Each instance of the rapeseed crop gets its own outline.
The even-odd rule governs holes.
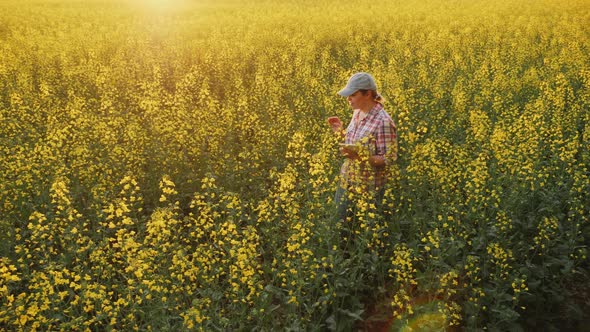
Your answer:
[[[373,330],[495,330],[581,329],[588,320],[590,181],[590,3],[584,0],[502,1],[260,1],[6,0],[0,3],[0,329],[10,331],[52,331]],[[381,212],[364,192],[350,191],[354,207],[347,222],[335,222],[334,192],[339,179],[338,139],[324,122],[329,115],[349,120],[352,113],[336,94],[353,72],[370,71],[377,79],[399,134],[399,158],[392,167]]]

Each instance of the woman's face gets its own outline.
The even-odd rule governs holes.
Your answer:
[[[348,100],[349,104],[353,110],[358,109],[364,110],[366,111],[370,110],[372,98],[370,93],[363,94],[361,91],[357,91],[351,95],[347,97],[347,102]]]

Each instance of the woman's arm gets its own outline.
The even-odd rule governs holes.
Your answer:
[[[340,135],[342,139],[344,137],[343,126],[343,125],[340,119],[336,116],[332,116],[327,119],[327,121],[334,133],[335,134]]]
[[[390,164],[397,159],[397,152],[398,148],[397,143],[397,131],[395,125],[391,119],[385,119],[377,133],[375,144],[376,144],[376,154],[369,158],[369,163],[375,167],[382,167]]]

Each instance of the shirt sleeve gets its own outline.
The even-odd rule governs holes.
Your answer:
[[[391,119],[387,118],[382,120],[382,122],[377,131],[376,142],[375,140],[376,148],[376,154],[379,155],[384,156],[386,165],[389,165],[397,159],[398,146],[397,143],[397,131],[396,127],[394,123]]]
[[[347,127],[344,132],[345,136],[345,143],[348,144],[353,144],[351,132],[352,132],[354,127],[357,115],[358,110],[354,110],[353,115]]]

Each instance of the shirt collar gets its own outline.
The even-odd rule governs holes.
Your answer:
[[[367,121],[368,119],[373,117],[376,116],[379,112],[379,111],[383,109],[383,105],[380,103],[376,103],[376,105],[371,108],[371,109],[366,115],[363,119],[363,121]],[[363,111],[359,110],[357,111],[360,112],[356,114],[355,118],[360,120],[360,113]]]
[[[376,103],[375,106],[373,106],[367,115],[367,116],[371,116],[376,115],[379,111],[383,109],[383,105],[379,103]]]

